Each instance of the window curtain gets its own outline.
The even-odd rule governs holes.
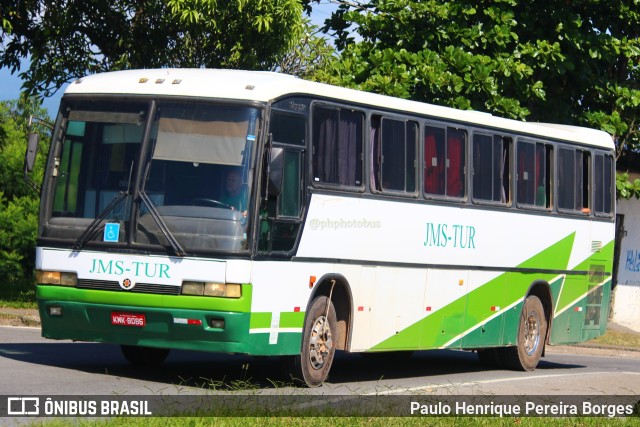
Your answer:
[[[362,122],[362,115],[348,110],[340,110],[339,115],[338,141],[336,141],[337,149],[337,183],[341,185],[356,186],[360,185],[360,168],[358,168],[359,158],[359,151],[358,146],[359,138],[358,131]]]
[[[447,195],[453,197],[464,197],[464,181],[465,175],[464,170],[465,166],[464,135],[462,132],[450,130],[448,133],[447,158],[448,162],[447,177]]]
[[[498,180],[500,188],[498,190],[500,193],[500,199],[501,203],[507,203],[507,195],[506,191],[508,190],[508,174],[506,177],[505,174],[508,158],[508,151],[509,147],[508,143],[499,137],[498,139],[502,141],[502,158],[500,170],[500,176]]]
[[[381,190],[380,179],[380,143],[379,139],[380,131],[380,119],[374,116],[371,120],[370,139],[369,143],[371,148],[370,163],[370,181],[372,190],[379,191]]]
[[[535,169],[535,188],[536,193],[535,205],[547,207],[547,191],[546,187],[547,183],[546,176],[546,147],[542,144],[536,144]]]
[[[362,114],[340,109],[330,109],[318,107],[314,112],[315,127],[314,144],[316,158],[313,164],[316,168],[315,177],[321,182],[351,186],[360,186],[362,170],[360,162]]]
[[[424,184],[426,193],[430,194],[445,195],[445,144],[444,146],[445,133],[443,129],[435,128],[428,128],[425,138],[425,171]]]
[[[338,173],[337,166],[337,159],[338,127],[339,111],[322,108],[315,109],[315,118],[317,126],[317,137],[315,141],[317,141],[317,168],[316,177],[322,182],[333,183],[337,182]]]

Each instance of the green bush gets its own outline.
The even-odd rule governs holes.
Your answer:
[[[36,232],[37,230],[39,194],[24,180],[23,169],[28,130],[28,117],[32,113],[46,118],[46,114],[36,101],[4,101],[0,102],[0,174],[0,300],[18,300],[33,299]],[[46,147],[42,147],[32,178],[40,182],[43,173]],[[47,134],[41,136],[41,141],[47,141]]]

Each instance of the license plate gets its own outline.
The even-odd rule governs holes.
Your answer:
[[[111,315],[111,324],[114,325],[121,326],[144,327],[146,323],[145,315],[143,314],[112,312]]]

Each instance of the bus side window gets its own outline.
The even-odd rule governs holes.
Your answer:
[[[466,132],[459,129],[448,128],[447,131],[447,185],[447,196],[460,198],[466,196]]]
[[[612,195],[616,191],[613,187],[613,158],[609,155],[595,154],[595,167],[594,174],[595,178],[594,193],[594,206],[596,215],[610,216],[613,211],[612,203],[613,199]]]
[[[382,118],[381,138],[382,152],[381,162],[382,188],[383,191],[394,191],[411,193],[415,192],[416,170],[417,161],[416,163],[417,123],[410,121],[403,121],[386,118]]]
[[[264,252],[290,252],[295,245],[300,227],[302,208],[302,178],[303,152],[297,149],[284,149],[284,161],[282,187],[279,195],[264,201],[260,216],[260,238],[259,251]]]
[[[283,188],[278,198],[278,216],[293,217],[298,217],[300,213],[301,203],[301,179],[302,153],[298,150],[284,150]]]
[[[466,131],[453,128],[443,128],[427,126],[425,130],[424,151],[424,191],[426,195],[435,195],[461,198],[465,196],[466,140]]]
[[[550,188],[550,170],[552,146],[537,142],[523,140],[519,140],[517,146],[517,160],[516,164],[517,176],[517,203],[520,205],[534,206],[542,208],[549,208],[551,199]]]
[[[510,153],[511,139],[497,135],[475,134],[473,138],[473,199],[507,204],[511,201],[510,186]]]
[[[445,195],[445,131],[443,128],[427,127],[425,129],[424,154],[424,190],[426,194],[437,195]]]
[[[380,138],[381,116],[372,116],[370,126],[370,147],[371,151],[370,162],[370,184],[372,192],[378,192],[382,189],[380,180],[381,160]]]
[[[561,210],[580,212],[586,214],[590,214],[590,199],[589,195],[590,169],[590,154],[585,151],[561,147],[558,153],[558,206]]]
[[[313,177],[314,183],[356,187],[361,187],[363,180],[363,136],[364,116],[362,112],[337,107],[315,106],[313,110],[313,134],[312,138],[313,158]]]
[[[262,202],[260,217],[259,242],[259,250],[266,253],[291,251],[295,245],[300,227],[303,204],[302,192],[303,188],[304,150],[306,135],[306,120],[303,116],[274,111],[270,123],[270,132],[272,133],[274,146],[283,148],[283,167],[282,186],[277,196],[270,196],[268,200]]]

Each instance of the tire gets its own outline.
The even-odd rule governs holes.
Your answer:
[[[523,307],[519,323],[517,334],[517,343],[516,347],[505,348],[502,354],[502,358],[505,366],[513,370],[526,371],[532,371],[537,367],[543,351],[547,332],[547,320],[545,316],[543,305],[538,297],[533,295],[526,298]]]
[[[294,358],[294,377],[301,380],[309,387],[318,387],[327,379],[335,354],[335,346],[338,341],[336,313],[332,302],[325,296],[319,296],[313,300],[306,314],[301,353]]]
[[[146,367],[158,367],[164,362],[170,351],[169,349],[138,346],[125,345],[121,345],[121,350],[126,360],[135,366]]]

